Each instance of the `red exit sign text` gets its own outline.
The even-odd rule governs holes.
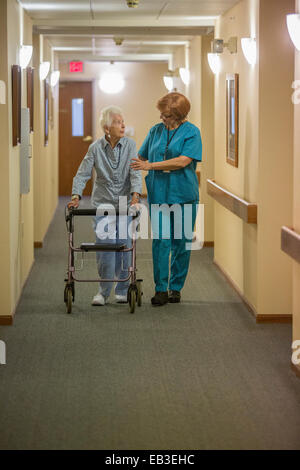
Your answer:
[[[70,73],[79,72],[83,72],[83,62],[79,61],[73,61],[69,62],[69,69]]]

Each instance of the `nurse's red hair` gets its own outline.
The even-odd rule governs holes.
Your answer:
[[[176,121],[183,121],[187,116],[190,110],[191,106],[189,101],[183,94],[176,92],[171,92],[166,95],[159,100],[157,104],[158,110],[162,113],[171,115]]]

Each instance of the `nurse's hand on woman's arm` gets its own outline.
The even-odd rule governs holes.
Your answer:
[[[136,158],[132,159],[131,167],[135,170],[142,170],[146,171],[153,170],[177,170],[183,168],[188,165],[192,162],[192,158],[184,156],[180,156],[175,158],[159,162],[155,162],[151,163],[147,160],[136,159]]]

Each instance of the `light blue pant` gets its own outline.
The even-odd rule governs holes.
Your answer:
[[[128,269],[131,264],[132,256],[132,252],[96,252],[97,265],[98,269],[99,277],[103,279],[111,279],[115,278],[122,279],[126,279],[129,274]],[[113,223],[109,223],[104,224],[104,218],[108,222],[107,216],[99,217],[97,216],[94,221],[94,228],[96,235],[96,244],[112,244],[121,243],[125,244],[129,249],[132,245],[132,242],[127,229],[127,238],[119,238],[120,232],[124,232],[125,226],[122,227],[126,216],[116,217],[116,219]],[[99,287],[99,291],[105,298],[109,297],[111,290],[113,286],[113,282],[100,282]],[[116,283],[115,292],[116,295],[127,295],[129,280],[128,281],[118,282]],[[113,238],[105,238],[105,233],[109,233]],[[132,217],[127,217],[127,224],[129,225]],[[100,225],[101,223],[101,227],[106,230],[100,230]]]
[[[178,204],[181,208],[181,222],[174,217],[174,213],[166,214],[159,211],[154,214],[153,205],[150,211],[151,222],[153,233],[152,251],[154,280],[156,288],[156,292],[165,292],[169,289],[179,291],[183,288],[188,271],[191,251],[186,248],[186,244],[192,243],[194,225],[196,219],[198,203],[194,202],[189,204],[189,208],[184,212],[184,204]],[[186,220],[186,230],[184,230],[184,223]],[[170,261],[170,254],[171,256],[171,264]]]

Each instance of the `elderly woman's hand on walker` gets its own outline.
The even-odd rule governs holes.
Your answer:
[[[80,199],[78,195],[73,195],[71,201],[67,204],[68,208],[68,209],[73,208],[78,208],[79,206],[79,201]]]

